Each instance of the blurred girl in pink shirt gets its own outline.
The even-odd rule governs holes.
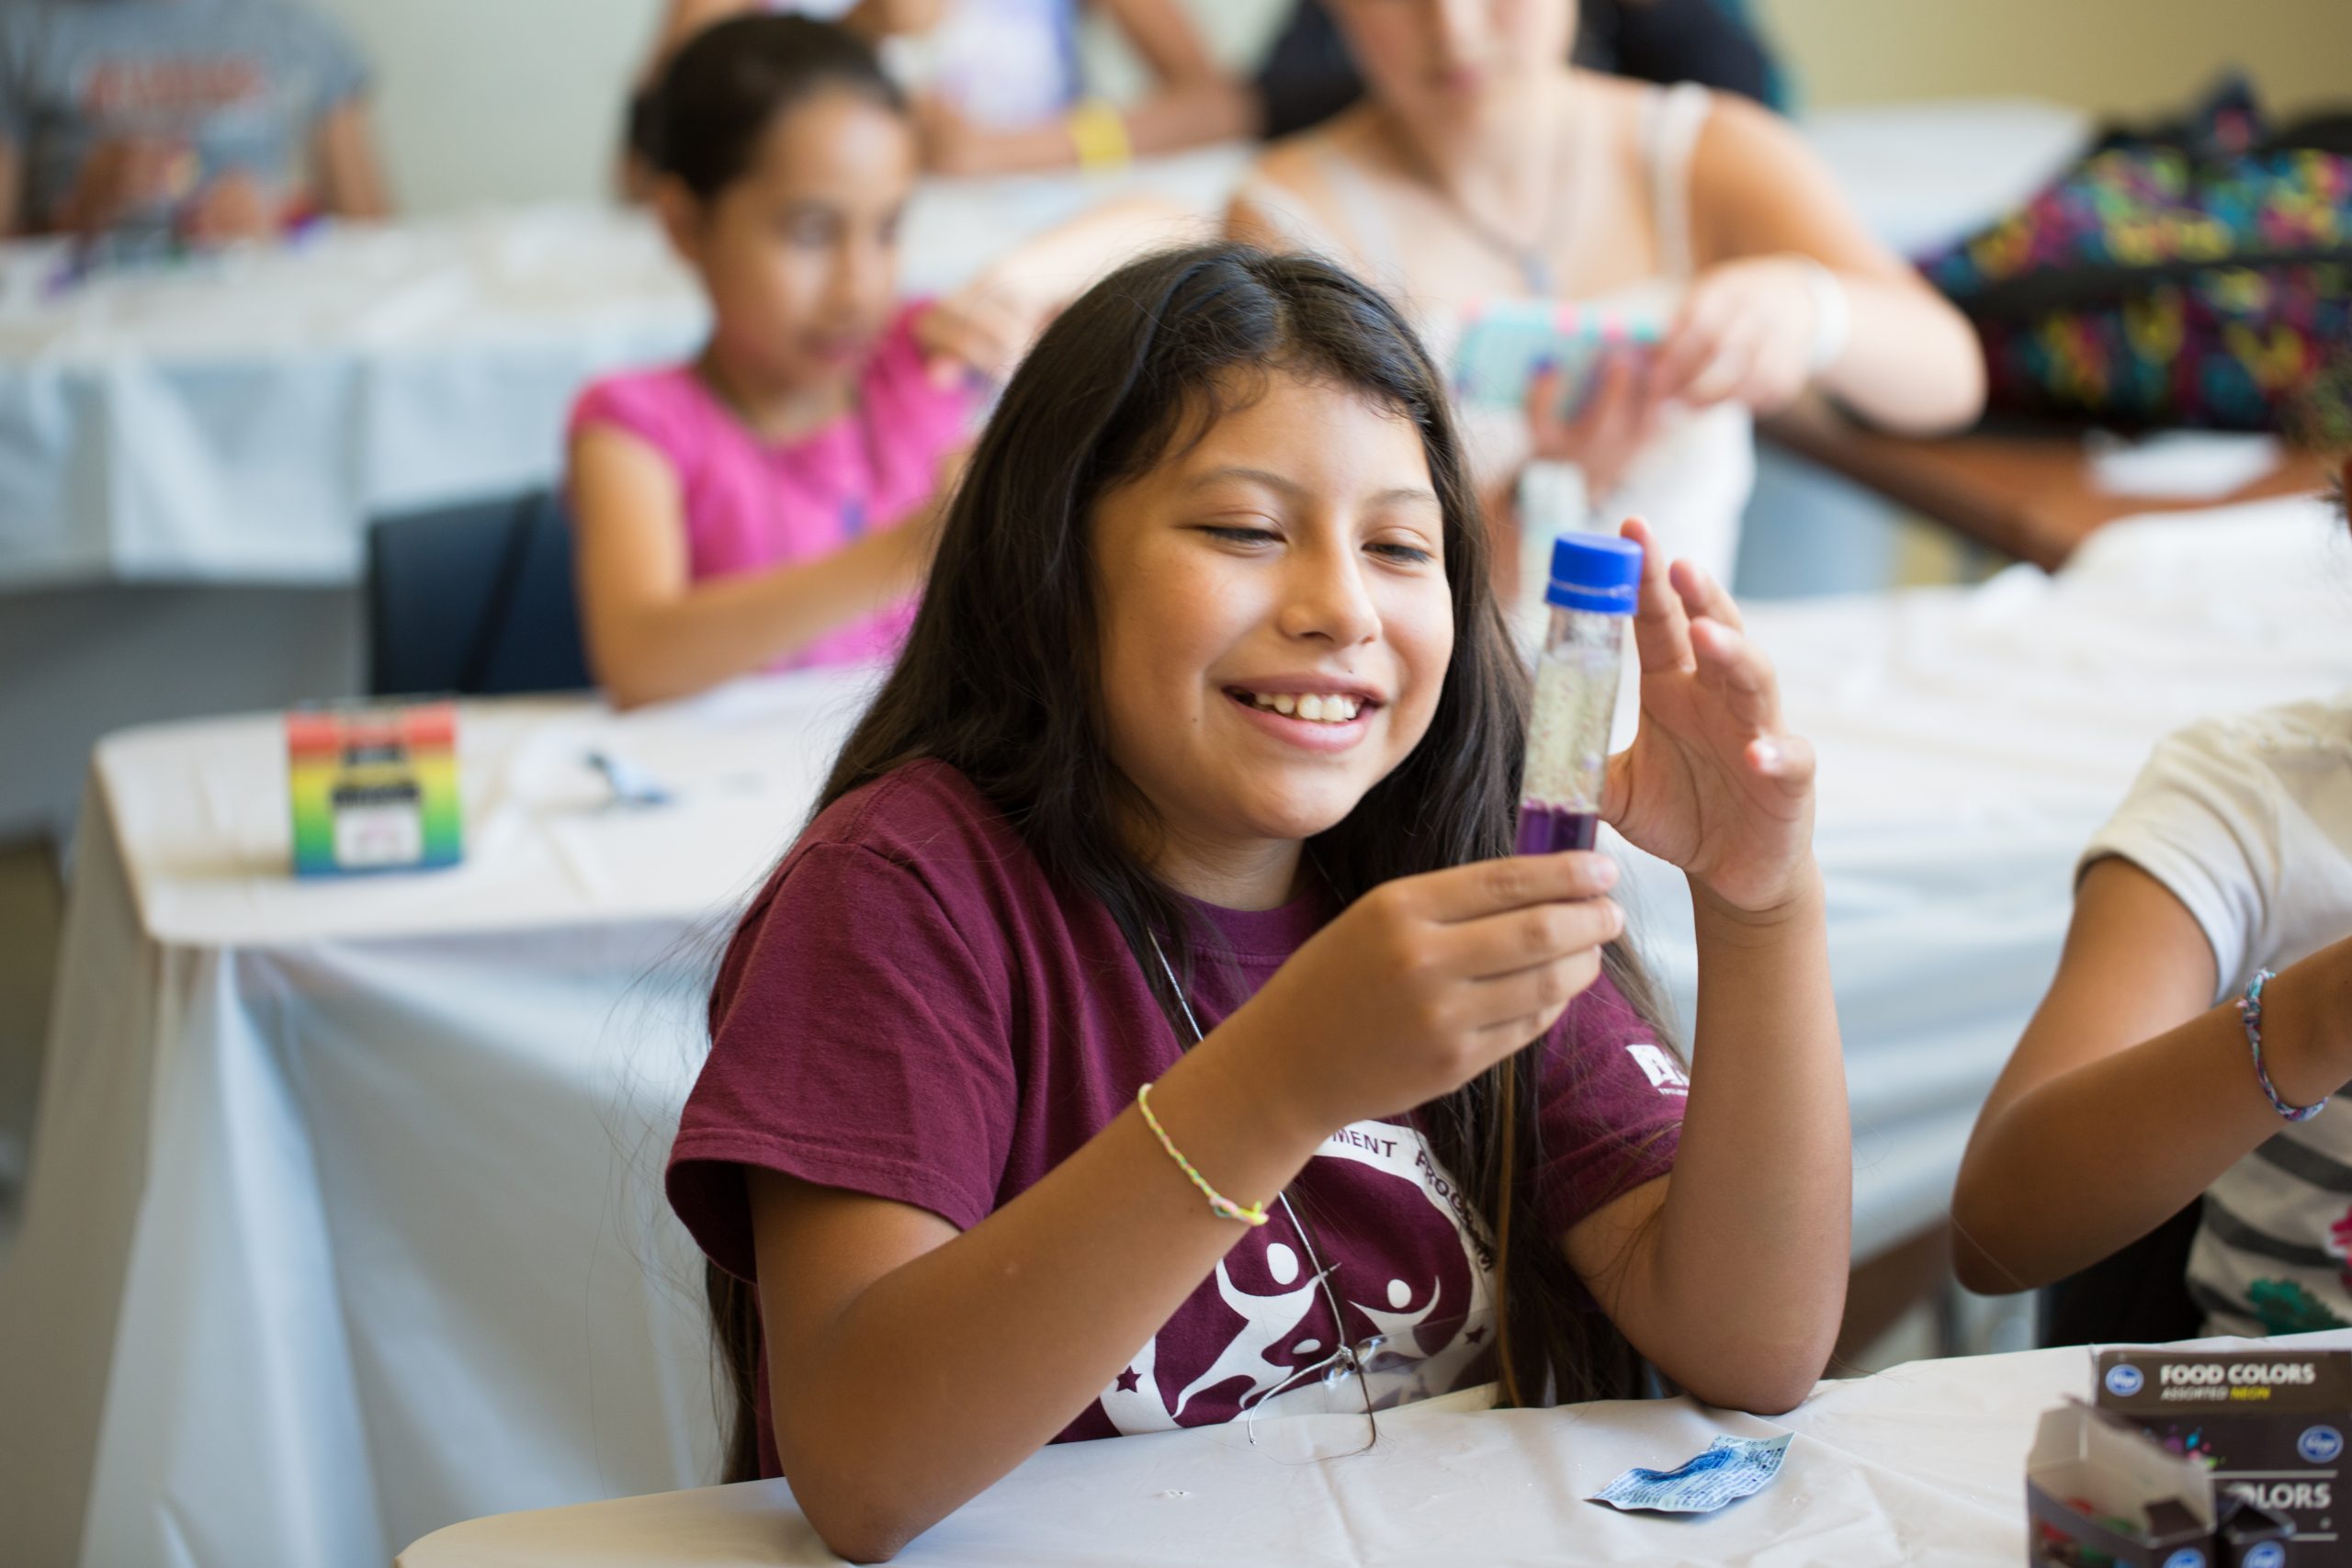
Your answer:
[[[958,363],[958,325],[932,306],[897,300],[897,226],[916,175],[919,152],[904,102],[864,43],[842,29],[798,17],[752,16],[714,26],[678,52],[657,90],[655,137],[662,156],[655,200],[673,245],[703,282],[713,313],[708,343],[690,364],[606,378],[582,393],[570,421],[570,498],[575,516],[582,620],[592,668],[614,702],[624,706],[681,696],[746,672],[888,657],[902,639],[927,560],[939,503],[960,462],[978,394]]]

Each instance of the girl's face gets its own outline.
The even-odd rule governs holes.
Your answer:
[[[1113,760],[1156,809],[1166,836],[1160,873],[1183,886],[1168,855],[1211,874],[1245,873],[1335,825],[1416,746],[1429,727],[1451,657],[1454,618],[1443,561],[1444,523],[1417,427],[1357,392],[1274,371],[1257,400],[1219,419],[1201,439],[1098,501],[1092,520],[1102,689]]]
[[[662,209],[674,244],[700,276],[712,304],[714,341],[730,368],[775,387],[820,386],[856,375],[888,321],[896,300],[899,221],[918,167],[913,136],[902,118],[854,91],[821,88],[767,126],[744,173],[708,201],[698,201],[674,180],[662,186]]]
[[[1572,0],[1332,0],[1331,12],[1376,99],[1411,124],[1449,127],[1512,115],[1523,90],[1563,66],[1575,31],[1576,7]]]

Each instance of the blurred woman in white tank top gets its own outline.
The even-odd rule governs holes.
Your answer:
[[[1668,550],[1728,580],[1753,470],[1751,421],[1816,384],[1860,416],[1892,429],[1928,434],[1970,423],[1983,403],[1982,360],[1964,320],[1861,226],[1811,150],[1770,110],[1692,85],[1656,88],[1563,65],[1577,21],[1573,0],[1328,0],[1370,89],[1365,100],[1328,123],[1274,144],[1261,158],[1228,208],[1228,231],[1272,247],[1317,251],[1380,284],[1411,313],[1442,363],[1451,358],[1464,309],[1482,301],[1540,297],[1654,311],[1669,325],[1655,355],[1613,356],[1573,421],[1555,417],[1562,389],[1540,386],[1524,412],[1499,418],[1469,410],[1464,422],[1483,495],[1498,528],[1513,528],[1520,480],[1532,459],[1572,466],[1599,520],[1645,515]],[[1517,559],[1516,537],[1504,538],[1497,561]]]

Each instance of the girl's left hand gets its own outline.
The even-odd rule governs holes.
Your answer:
[[[1784,732],[1775,677],[1769,660],[1745,637],[1738,610],[1721,585],[1687,560],[1668,568],[1645,524],[1628,520],[1620,531],[1645,550],[1634,636],[1640,664],[1641,717],[1634,743],[1608,761],[1600,813],[1633,844],[1681,868],[1700,889],[1740,914],[1766,914],[1805,894],[1811,881],[1814,756],[1809,741]]]
[[[204,245],[269,238],[278,232],[281,206],[250,172],[233,169],[208,183],[187,208],[181,221],[188,238]]]
[[[1794,400],[1811,378],[1819,306],[1814,285],[1815,263],[1796,254],[1745,257],[1709,267],[1693,281],[1653,372],[1657,395],[1697,407],[1735,400],[1759,412],[1774,412]]]

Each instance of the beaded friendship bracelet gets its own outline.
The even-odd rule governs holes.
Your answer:
[[[1218,1217],[1236,1221],[1259,1228],[1270,1222],[1264,1204],[1244,1207],[1216,1191],[1175,1146],[1148,1104],[1148,1082],[1138,1089],[1136,1103],[1143,1119],[1161,1147],[1197,1190],[1206,1198],[1210,1211]]]
[[[2285,1101],[2274,1086],[2266,1067],[2261,1027],[2263,1016],[2262,993],[2265,984],[2274,977],[2273,971],[2259,968],[2248,985],[2244,995],[2235,1002],[2249,1045],[2256,1075],[2260,1087],[2279,1116],[2290,1122],[2303,1122],[2316,1115],[2329,1102],[2326,1095],[2312,1104],[2298,1108]]]

